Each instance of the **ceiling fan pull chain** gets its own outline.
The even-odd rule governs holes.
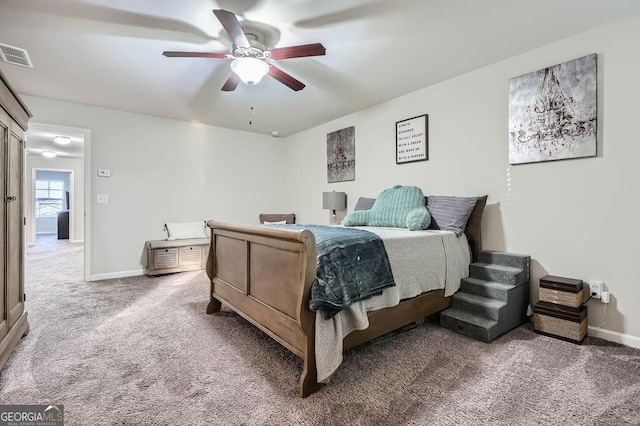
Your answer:
[[[253,102],[253,94],[254,96],[253,87],[255,85],[251,84],[250,85],[250,110],[249,121],[249,125],[252,125],[252,119],[254,107]]]

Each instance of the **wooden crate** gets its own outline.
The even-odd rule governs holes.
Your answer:
[[[539,300],[545,302],[577,308],[581,306],[584,300],[583,280],[574,279],[548,275],[540,278]]]
[[[541,301],[536,304],[534,308],[534,330],[535,332],[575,343],[582,343],[587,334],[587,328],[588,322],[586,306],[581,306],[577,308],[560,305],[548,302]]]

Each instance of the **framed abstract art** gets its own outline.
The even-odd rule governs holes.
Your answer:
[[[596,156],[597,122],[597,88],[596,53],[513,78],[509,81],[509,164],[517,164]]]

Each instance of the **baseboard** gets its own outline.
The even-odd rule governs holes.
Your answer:
[[[628,346],[636,348],[640,348],[640,337],[630,335],[608,330],[600,328],[596,333],[596,327],[590,326],[588,328],[588,335],[599,338],[609,341],[622,344]]]
[[[123,271],[118,272],[99,274],[95,274],[90,276],[90,280],[93,281],[121,278],[136,276],[144,275],[144,269],[137,270]]]
[[[84,242],[84,240],[70,240],[69,242],[73,244],[83,244]]]

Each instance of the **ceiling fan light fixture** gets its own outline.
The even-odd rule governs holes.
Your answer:
[[[44,157],[51,158],[56,157],[57,154],[53,151],[50,151],[46,150],[41,152]]]
[[[68,144],[71,142],[71,138],[68,136],[56,136],[54,139],[55,142],[59,144],[64,145]]]
[[[245,83],[251,85],[259,83],[262,78],[269,72],[269,65],[262,60],[251,57],[242,57],[234,60],[231,64],[232,71]]]

